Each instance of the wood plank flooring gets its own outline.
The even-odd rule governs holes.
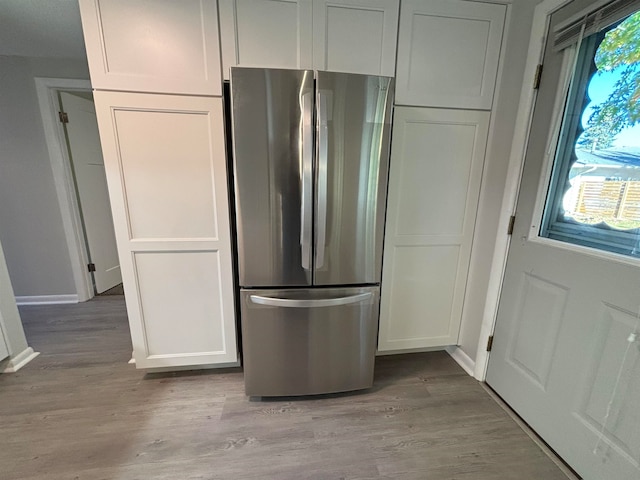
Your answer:
[[[106,296],[78,305],[21,307],[28,341],[41,355],[17,373],[0,375],[0,480],[127,480],[300,479],[497,480],[522,479],[567,480],[560,470],[505,413],[475,380],[465,374],[445,352],[382,357],[377,360],[374,389],[360,393],[306,398],[251,401],[244,395],[241,369],[146,375],[127,363],[132,351],[122,296]]]

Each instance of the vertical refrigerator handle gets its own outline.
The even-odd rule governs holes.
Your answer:
[[[325,247],[326,237],[327,207],[327,168],[328,146],[328,117],[327,94],[318,90],[318,154],[317,177],[317,216],[316,249],[315,268],[319,270],[324,264]]]
[[[301,137],[302,177],[301,212],[301,232],[300,236],[301,252],[301,262],[303,270],[309,270],[311,267],[312,248],[311,250],[313,196],[312,197],[313,179],[312,173],[313,153],[313,100],[312,93],[309,92],[302,95],[302,133]]]

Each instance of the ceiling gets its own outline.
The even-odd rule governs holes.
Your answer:
[[[10,55],[40,57],[75,58],[86,58],[81,22],[78,4],[78,0],[0,0],[0,55]]]

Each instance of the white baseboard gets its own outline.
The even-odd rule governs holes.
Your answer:
[[[411,349],[390,350],[380,351],[376,351],[376,356],[380,356],[395,355],[417,353],[422,353],[445,350],[446,347],[439,346],[437,347],[423,347]]]
[[[29,296],[16,296],[15,299],[17,305],[39,305],[62,304],[73,304],[78,303],[78,294],[67,294],[65,295],[51,295]]]
[[[8,362],[1,366],[2,370],[2,373],[14,373],[23,367],[40,354],[39,352],[35,352],[32,347],[29,347],[17,355],[11,357]]]
[[[475,368],[475,362],[463,351],[457,346],[450,346],[445,348],[447,352],[470,376],[474,376]]]

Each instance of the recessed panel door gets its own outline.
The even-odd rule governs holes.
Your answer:
[[[578,10],[600,2],[573,2],[551,16],[550,33],[544,56],[544,68],[530,128],[514,226],[503,283],[486,382],[585,480],[624,480],[640,478],[640,304],[640,268],[636,258],[626,257],[543,237],[540,233],[541,210],[535,207],[546,203],[550,172],[554,170],[563,149],[554,147],[557,141],[562,147],[572,137],[571,130],[563,128],[563,136],[557,135],[556,123],[565,118],[565,127],[574,118],[583,116],[581,110],[587,103],[583,91],[577,112],[570,107],[575,90],[572,86],[566,102],[567,83],[573,75],[575,85],[584,86],[598,75],[588,71],[583,77],[578,68],[571,74],[574,63],[572,49],[557,51],[553,48],[554,28],[567,18],[585,18]],[[567,148],[579,153],[575,138]],[[591,40],[587,32],[582,47],[588,47]],[[590,170],[601,168],[599,164],[592,164]],[[574,221],[571,226],[580,227],[580,222]],[[588,231],[585,227],[581,233],[585,237]],[[614,229],[600,229],[611,234]]]

